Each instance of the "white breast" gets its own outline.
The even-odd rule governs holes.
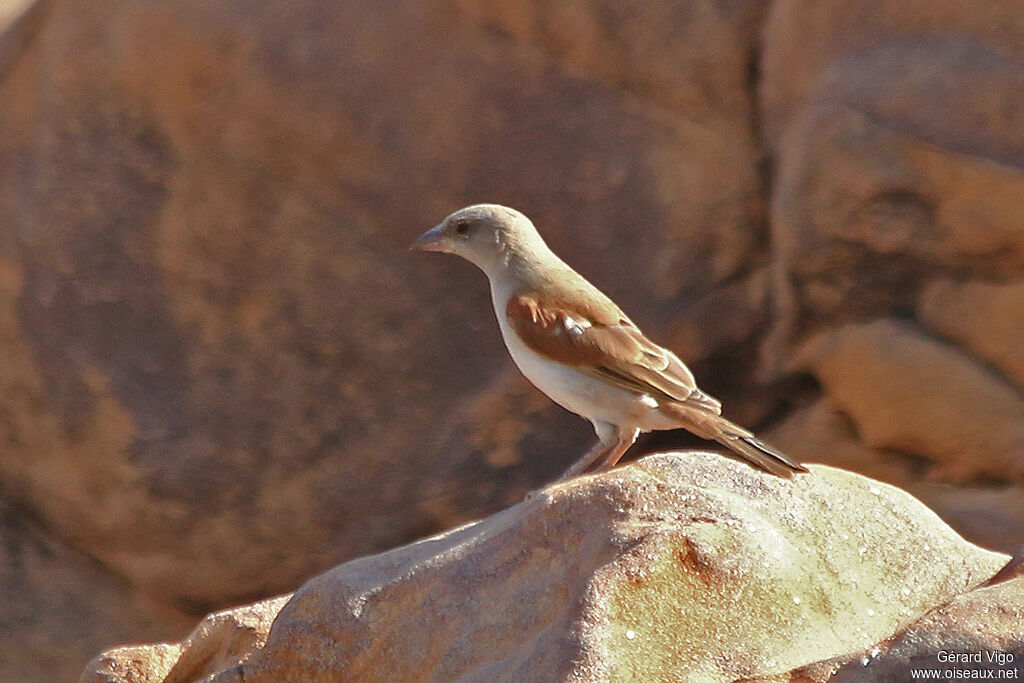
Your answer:
[[[506,347],[521,372],[535,387],[564,408],[587,419],[623,426],[635,426],[644,431],[663,427],[647,424],[654,416],[652,409],[658,405],[649,397],[636,395],[581,373],[569,366],[544,358],[527,347],[511,327],[506,315],[506,304],[511,293],[496,291],[492,288],[492,298],[496,315]]]

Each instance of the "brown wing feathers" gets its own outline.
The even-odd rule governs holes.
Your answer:
[[[648,340],[625,315],[604,316],[615,321],[602,324],[586,314],[563,302],[545,300],[535,294],[521,294],[511,298],[505,311],[514,330],[533,351],[552,360],[575,366],[580,371],[602,379],[628,390],[650,395],[660,400],[662,412],[679,420],[680,425],[701,437],[716,440],[758,467],[783,477],[807,470],[799,463],[757,438],[753,434],[721,417],[721,403],[697,389],[693,375],[674,354]]]
[[[628,390],[647,393],[659,398],[689,402],[716,413],[720,412],[720,403],[697,389],[693,376],[675,355],[647,339],[625,315],[597,316],[578,310],[563,302],[545,300],[534,292],[512,296],[505,311],[513,328],[531,349],[549,359],[575,366],[581,371],[607,380]],[[614,317],[615,323],[605,324],[593,320],[600,317]]]
[[[528,295],[512,296],[506,307],[506,314],[514,330],[532,350],[552,360],[568,364],[588,366],[600,364],[610,356],[635,355],[639,349],[627,344],[623,345],[624,340],[598,332],[589,319],[577,312],[575,317],[563,307],[544,306],[537,297]]]

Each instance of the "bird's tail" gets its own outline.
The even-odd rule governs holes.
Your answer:
[[[726,447],[753,465],[767,472],[785,478],[790,478],[796,473],[805,473],[810,471],[796,460],[761,440],[747,430],[714,413],[677,404],[672,412],[674,416],[679,418],[685,428],[703,438],[714,440]],[[661,409],[664,413],[669,406],[662,405]]]
[[[716,438],[717,441],[756,466],[768,472],[784,478],[790,478],[796,473],[805,473],[810,471],[796,460],[754,436],[732,436],[725,434]]]

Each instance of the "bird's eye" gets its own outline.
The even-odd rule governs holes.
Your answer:
[[[468,222],[464,221],[461,221],[455,224],[455,232],[460,235],[468,235],[470,227]]]

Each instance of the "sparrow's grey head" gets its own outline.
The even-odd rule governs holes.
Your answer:
[[[511,208],[494,204],[477,204],[459,210],[450,215],[441,223],[425,233],[412,244],[411,250],[436,251],[458,255],[475,264],[487,274],[491,274],[497,268],[509,265],[510,261],[519,256],[527,256],[547,248],[531,221],[523,214]]]

